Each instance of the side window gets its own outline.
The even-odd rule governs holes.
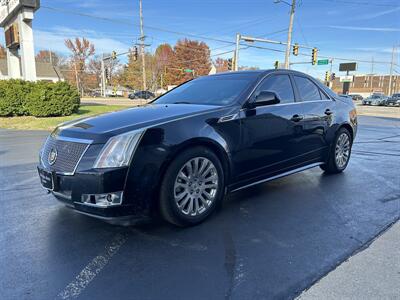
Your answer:
[[[281,103],[289,103],[294,102],[294,97],[293,88],[290,79],[288,75],[273,75],[273,76],[266,78],[261,84],[258,88],[257,91],[266,91],[266,90],[275,92],[281,100]]]
[[[320,91],[321,99],[324,100],[330,100],[330,99],[321,89]]]
[[[319,89],[312,81],[307,78],[299,76],[294,76],[295,80],[300,96],[300,98],[304,101],[309,101],[322,100],[321,95]]]

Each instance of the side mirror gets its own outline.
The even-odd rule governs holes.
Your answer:
[[[268,105],[279,104],[280,102],[280,100],[278,96],[275,92],[271,91],[260,91],[256,97],[253,103],[253,106],[257,107],[258,106],[264,106]]]

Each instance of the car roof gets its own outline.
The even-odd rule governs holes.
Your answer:
[[[232,76],[238,75],[238,76],[242,75],[257,76],[263,75],[264,76],[271,73],[276,73],[285,72],[290,73],[296,75],[300,75],[309,77],[313,77],[305,73],[293,70],[283,69],[265,69],[263,70],[248,70],[234,71],[217,73],[215,74],[209,75],[210,77],[225,76],[229,75]]]

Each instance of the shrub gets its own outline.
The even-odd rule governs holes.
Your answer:
[[[27,99],[28,99],[25,103],[25,107],[29,115],[39,117],[62,116],[67,116],[78,111],[80,104],[80,99],[79,94],[76,89],[72,88],[68,83],[64,82],[53,83],[38,82],[34,86],[30,93],[28,94]]]
[[[80,100],[79,93],[66,82],[49,83],[45,82],[35,82],[37,83],[19,80],[0,80],[0,116],[13,116],[30,115],[38,117],[61,116],[71,115],[73,113],[78,111],[80,104]]]
[[[0,80],[0,116],[19,116],[28,114],[25,108],[25,103],[27,100],[27,96],[31,91],[34,83],[20,80]]]

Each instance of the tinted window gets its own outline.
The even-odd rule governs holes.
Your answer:
[[[320,92],[318,88],[312,81],[307,78],[298,76],[294,76],[295,80],[300,96],[300,98],[304,101],[310,101],[321,100],[321,97]]]
[[[265,79],[258,88],[258,91],[272,91],[276,93],[280,99],[282,104],[283,103],[289,103],[294,102],[294,95],[292,85],[290,79],[288,75],[275,75]]]
[[[326,100],[330,100],[330,98],[322,91],[320,91],[321,99]]]
[[[223,75],[225,76],[213,76],[205,77],[190,81],[178,87],[157,99],[154,103],[161,104],[171,104],[176,103],[193,104],[224,105],[232,103],[255,81],[251,76]]]

